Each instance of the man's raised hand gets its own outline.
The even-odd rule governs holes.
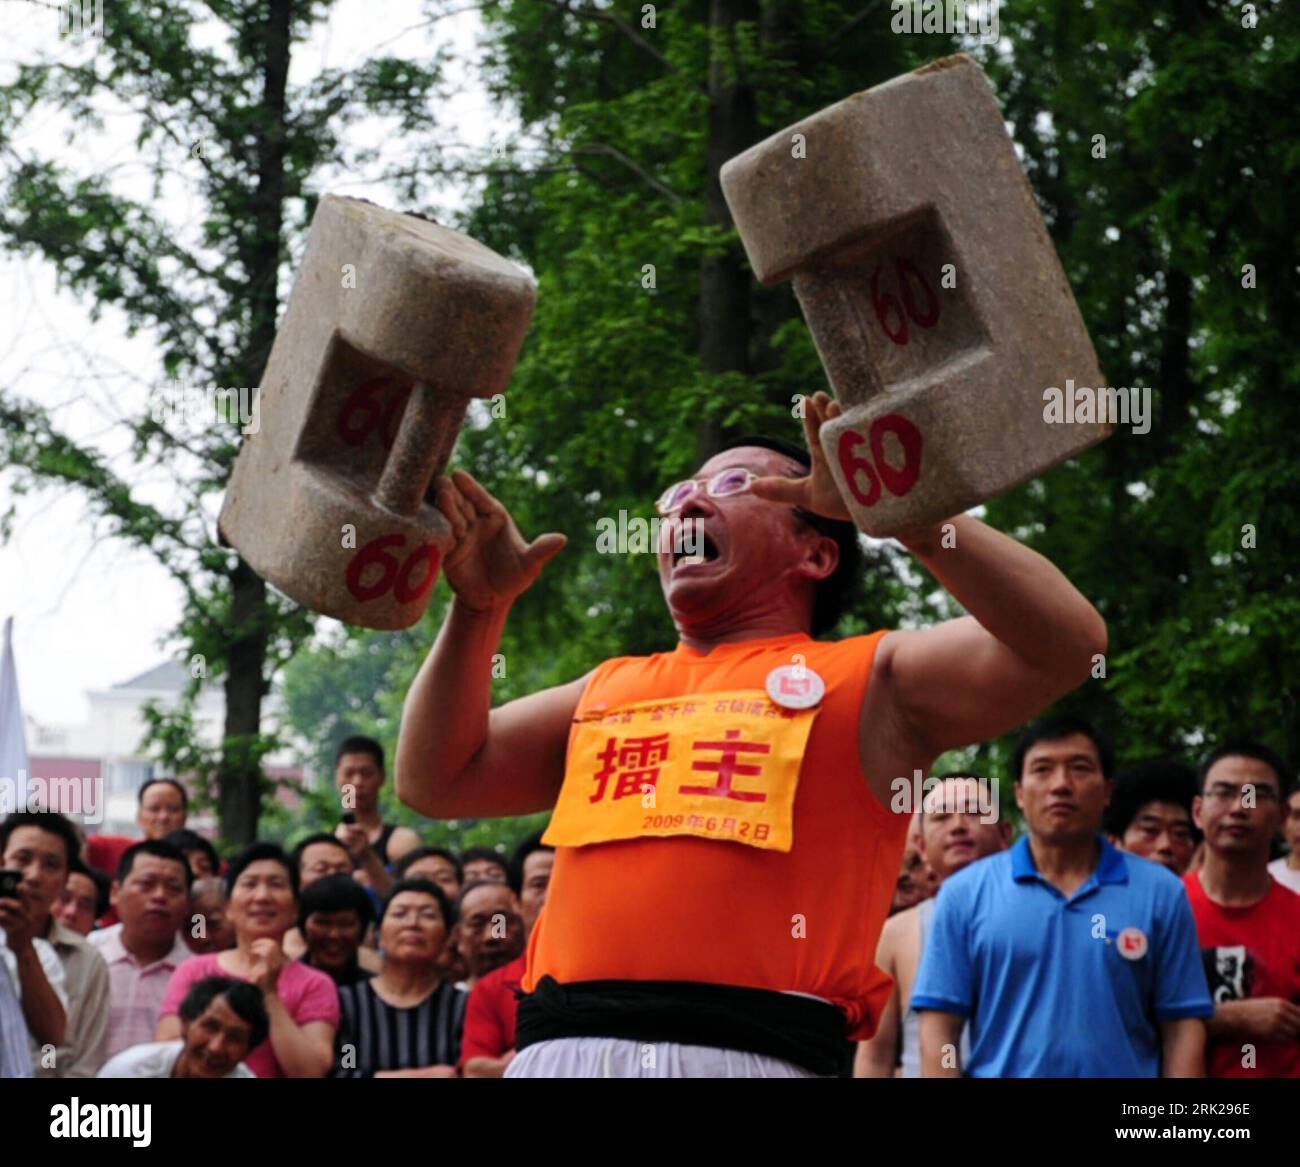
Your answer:
[[[823,423],[841,414],[840,404],[823,391],[805,399],[804,425],[806,442],[811,458],[811,471],[809,475],[796,479],[778,476],[759,477],[750,484],[751,493],[770,501],[791,504],[828,518],[852,521],[852,517],[839,493],[819,440],[819,432]]]
[[[536,580],[545,564],[567,544],[566,536],[558,533],[545,533],[530,543],[525,541],[505,507],[468,473],[460,470],[449,477],[439,476],[436,486],[435,503],[453,527],[454,542],[443,562],[443,573],[456,596],[466,607],[481,613],[509,605]]]

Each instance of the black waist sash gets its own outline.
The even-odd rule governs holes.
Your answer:
[[[618,1038],[646,1042],[665,1042],[739,1050],[788,1061],[819,1075],[833,1076],[840,1072],[844,1060],[846,1020],[841,1010],[826,1002],[799,995],[759,989],[689,982],[604,980],[562,984],[545,975],[531,994],[520,994],[515,1044],[518,1050],[545,1040],[578,1037]]]

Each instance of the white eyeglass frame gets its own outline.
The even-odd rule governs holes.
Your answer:
[[[706,493],[711,497],[731,497],[748,491],[753,481],[760,476],[747,467],[733,467],[723,469],[703,483]],[[665,516],[677,512],[701,488],[702,480],[698,478],[690,478],[673,483],[662,492],[655,504],[658,513]],[[715,486],[724,476],[732,474],[739,470],[747,477],[740,488],[719,494]],[[680,488],[689,484],[692,488],[674,506],[668,507],[667,502]]]

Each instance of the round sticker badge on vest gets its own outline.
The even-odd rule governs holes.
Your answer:
[[[1121,956],[1126,960],[1135,961],[1142,959],[1148,952],[1148,940],[1145,934],[1137,927],[1128,927],[1121,931],[1118,938],[1118,949]]]
[[[765,684],[767,694],[776,704],[793,709],[809,709],[819,704],[826,693],[826,684],[817,672],[803,664],[776,667],[768,674]]]

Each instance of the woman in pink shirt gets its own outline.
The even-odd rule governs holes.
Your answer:
[[[209,976],[224,975],[250,982],[262,991],[270,1023],[270,1036],[246,1057],[245,1064],[259,1077],[324,1077],[333,1064],[333,1043],[340,1016],[337,989],[329,976],[298,961],[286,961],[282,948],[283,935],[297,923],[298,872],[281,848],[269,843],[254,843],[233,861],[226,876],[229,893],[228,917],[235,930],[237,947],[220,952],[194,956],[180,964],[170,981],[156,1035],[157,1041],[170,1041],[180,1036],[179,1006],[192,984]]]

